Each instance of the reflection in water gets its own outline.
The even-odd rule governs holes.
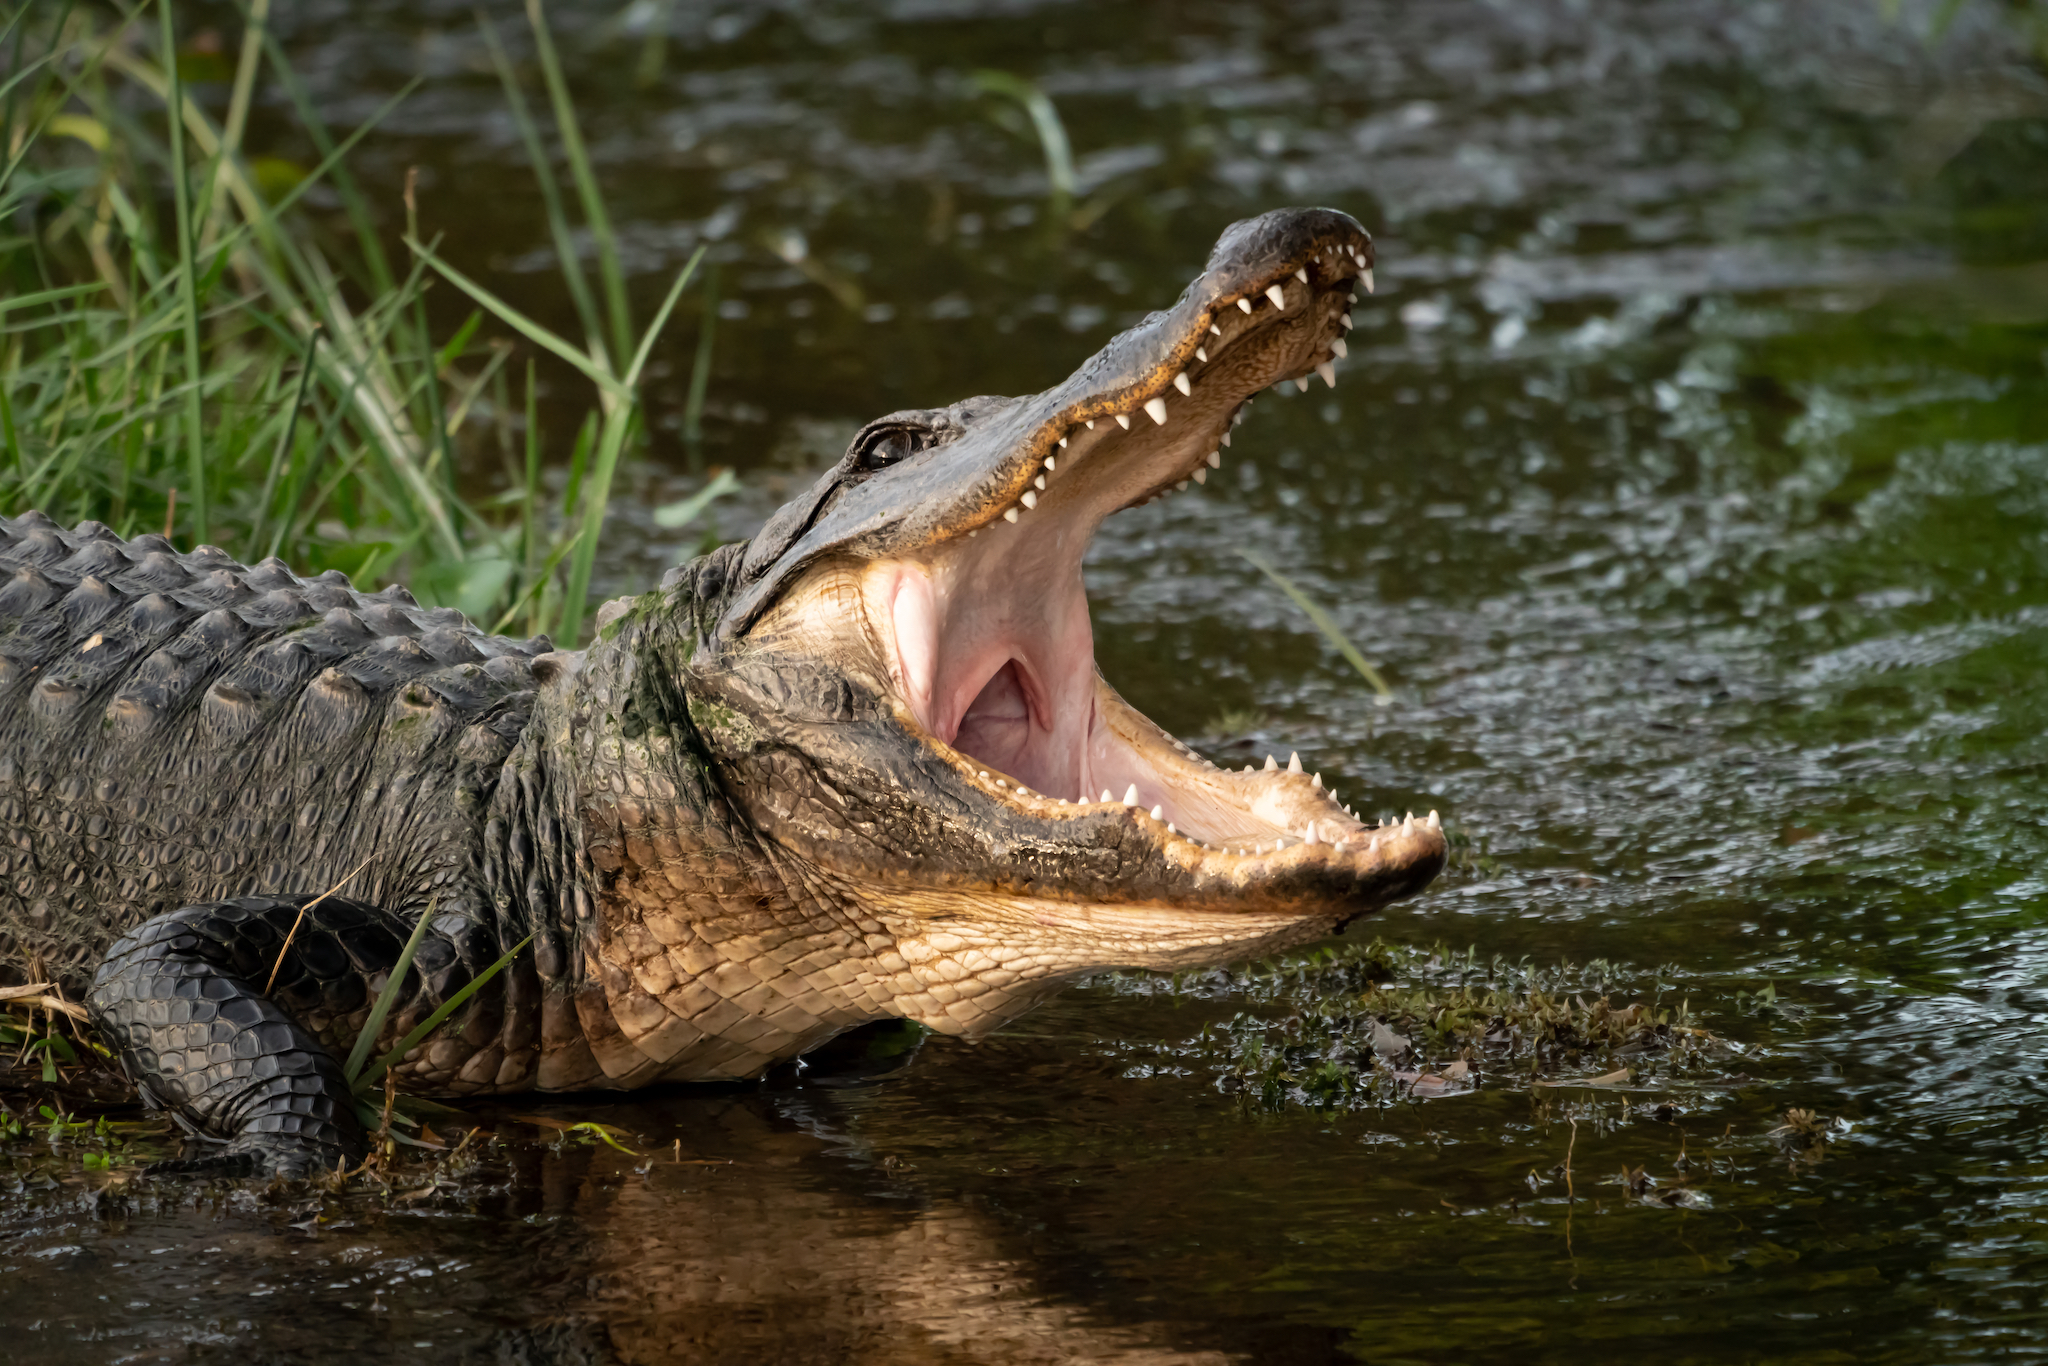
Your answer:
[[[650,1166],[598,1147],[518,1155],[452,1194],[303,1230],[253,1196],[170,1192],[105,1207],[69,1188],[1,1193],[0,1315],[52,1362],[191,1351],[202,1358],[572,1360],[609,1342],[624,1359],[1114,1360],[1210,1351],[1249,1360],[1968,1359],[2040,1355],[2048,901],[2048,371],[2048,122],[2038,57],[1989,0],[1967,2],[1940,42],[1864,0],[1799,3],[1184,3],[593,3],[551,5],[647,309],[688,251],[708,243],[724,294],[702,459],[744,476],[720,530],[738,537],[879,412],[1049,385],[1117,328],[1172,300],[1224,222],[1284,202],[1325,202],[1358,214],[1380,242],[1380,295],[1364,301],[1338,388],[1262,398],[1208,485],[1111,520],[1088,564],[1103,671],[1138,707],[1232,764],[1298,748],[1364,812],[1441,809],[1469,847],[1459,873],[1378,928],[1415,943],[1625,965],[1626,990],[1681,1001],[1747,1050],[1728,1077],[1646,1094],[1556,1092],[1485,1064],[1470,1094],[1359,1110],[1248,1107],[1218,1090],[1217,1022],[1290,1006],[1272,981],[1108,982],[1068,994],[980,1048],[940,1042],[872,1088],[672,1097],[605,1111],[659,1154],[735,1159],[732,1167]],[[403,119],[364,143],[364,181],[396,225],[403,168],[422,165],[421,212],[450,256],[561,325],[544,223],[464,0],[273,5],[328,115],[347,125],[424,72]],[[644,508],[699,482],[677,432],[697,327],[686,306],[656,367],[652,456],[607,531],[600,578],[638,590],[682,551]],[[1039,153],[966,78],[992,66],[1038,80],[1072,135],[1078,193],[1054,214]],[[1329,606],[1397,690],[1384,708],[1233,547],[1250,545]],[[1771,1136],[1794,1107],[1841,1121],[1817,1162]],[[258,94],[262,150],[304,158],[280,95]],[[1694,1209],[1642,1200],[1623,1169],[1700,1193]],[[182,6],[234,33],[234,5]]]
[[[22,1192],[5,1225],[11,1272],[0,1280],[0,1315],[40,1334],[39,1360],[393,1359],[644,1365],[715,1362],[1006,1364],[1080,1360],[1143,1366],[1200,1366],[1225,1360],[1217,1352],[1177,1350],[1158,1326],[1108,1324],[1047,1289],[1041,1259],[1005,1225],[956,1198],[936,1197],[910,1172],[822,1159],[845,1144],[801,1131],[771,1094],[677,1097],[603,1109],[605,1122],[683,1145],[639,1159],[598,1143],[514,1144],[438,1196],[275,1204],[242,1190],[225,1197],[171,1186],[144,1193]],[[119,1310],[86,1288],[112,1281],[124,1287]],[[105,1359],[83,1344],[109,1343]]]
[[[849,1193],[844,1179],[817,1181],[814,1141],[801,1141],[765,1119],[759,1106],[736,1102],[713,1115],[721,1150],[736,1154],[733,1166],[681,1168],[656,1163],[645,1178],[609,1182],[585,1178],[549,1202],[546,1213],[583,1229],[576,1262],[586,1293],[563,1303],[564,1314],[597,1324],[621,1361],[647,1364],[714,1361],[1024,1363],[1076,1360],[1187,1366],[1224,1360],[1218,1353],[1172,1351],[1157,1330],[1100,1326],[1074,1306],[1047,1296],[1037,1262],[996,1224],[956,1201],[926,1198],[908,1178],[880,1192]]]

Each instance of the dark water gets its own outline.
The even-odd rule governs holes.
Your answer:
[[[937,1039],[884,1081],[681,1093],[550,1110],[621,1125],[642,1158],[576,1138],[499,1150],[446,1194],[311,1212],[244,1192],[98,1196],[91,1176],[0,1196],[0,1312],[23,1359],[811,1361],[2048,1360],[2048,872],[2048,82],[1994,5],[1971,2],[1939,43],[1869,3],[899,4],[560,5],[557,22],[645,310],[690,249],[711,242],[724,296],[702,462],[735,465],[751,490],[720,513],[731,536],[881,411],[1050,385],[1118,327],[1173,299],[1225,222],[1280,203],[1329,203],[1359,215],[1381,242],[1379,279],[1336,389],[1260,402],[1210,486],[1115,519],[1090,560],[1099,655],[1124,695],[1179,734],[1299,750],[1367,811],[1438,808],[1472,845],[1454,874],[1374,927],[1392,939],[1549,964],[1606,960],[1617,992],[1676,998],[1743,1051],[1722,1074],[1629,1091],[1542,1087],[1484,1065],[1471,1093],[1381,1106],[1248,1105],[1217,1086],[1229,1053],[1203,1026],[1338,989],[1337,979],[1093,982],[977,1048]],[[566,325],[536,200],[465,4],[292,4],[284,30],[330,118],[347,125],[417,72],[428,79],[361,164],[384,205],[411,163],[449,255]],[[1038,148],[963,86],[984,66],[1037,79],[1072,134],[1077,201],[1055,216]],[[1331,606],[1399,694],[1384,708],[1235,547],[1256,548]],[[682,318],[655,384],[656,492],[695,479],[677,430],[698,320]],[[627,506],[600,576],[642,584],[679,548]],[[1792,1107],[1816,1112],[1830,1141],[1801,1151],[1773,1133]],[[1637,1165],[1659,1184],[1645,1198],[1615,1179]]]

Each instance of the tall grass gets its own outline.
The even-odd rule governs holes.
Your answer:
[[[339,567],[364,585],[400,574],[422,601],[458,607],[489,628],[580,636],[594,557],[615,472],[641,435],[639,380],[656,337],[692,274],[685,266],[648,329],[635,334],[614,236],[538,0],[527,2],[555,136],[567,156],[576,209],[596,245],[598,288],[592,289],[573,245],[573,220],[513,65],[487,33],[542,192],[565,284],[585,335],[580,345],[540,327],[443,258],[406,192],[405,259],[389,256],[346,157],[411,92],[408,86],[345,138],[326,128],[267,23],[271,0],[249,0],[227,111],[218,121],[183,90],[169,5],[114,15],[81,5],[0,4],[0,512],[39,508],[63,523],[96,518],[124,535],[163,530],[183,548],[213,542],[250,561],[275,553],[306,573]],[[543,494],[533,357],[519,339],[568,363],[593,386],[565,488]],[[265,79],[285,90],[320,161],[308,169],[248,154],[243,142],[252,92]],[[423,297],[437,278],[467,295],[476,307],[449,338],[432,336]],[[504,493],[474,502],[457,489],[456,465],[495,453],[505,463]],[[317,185],[342,205],[349,231],[325,234],[298,208]]]

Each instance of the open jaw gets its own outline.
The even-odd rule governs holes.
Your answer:
[[[1442,866],[1446,850],[1436,814],[1383,826],[1362,820],[1296,758],[1235,772],[1217,768],[1123,701],[1097,671],[1081,563],[1094,533],[1110,514],[1204,482],[1226,460],[1232,431],[1254,394],[1277,383],[1335,382],[1357,288],[1372,289],[1372,242],[1347,216],[1309,210],[1320,218],[1260,260],[1213,262],[1175,309],[1146,321],[1148,365],[1114,354],[1126,333],[1060,388],[1023,401],[1025,422],[987,420],[1012,430],[1009,452],[980,461],[988,476],[912,545],[865,561],[858,574],[860,611],[885,663],[901,715],[982,797],[1060,837],[1110,820],[1130,825],[1159,855],[1136,898],[1242,907],[1317,905],[1352,914],[1421,889]]]

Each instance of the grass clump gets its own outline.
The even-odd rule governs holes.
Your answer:
[[[1223,1090],[1258,1108],[1358,1108],[1469,1091],[1488,1082],[1533,1086],[1657,1087],[1718,1072],[1740,1049],[1699,1024],[1686,999],[1668,1005],[1656,972],[1644,1001],[1634,974],[1606,962],[1548,968],[1433,949],[1375,941],[1173,986],[1251,999],[1252,1008],[1201,1029],[1191,1050],[1207,1057]]]
[[[580,344],[543,329],[443,259],[406,192],[405,261],[388,255],[367,200],[347,171],[347,153],[410,93],[402,90],[369,122],[340,139],[323,124],[266,23],[271,0],[251,0],[225,111],[209,110],[184,87],[170,9],[107,13],[87,6],[0,5],[0,512],[38,508],[63,523],[97,519],[124,535],[161,531],[182,547],[219,543],[247,562],[278,554],[303,573],[339,568],[365,587],[401,576],[424,603],[456,606],[488,628],[580,637],[594,557],[616,468],[642,437],[639,379],[652,346],[692,273],[686,266],[647,329],[634,330],[613,237],[537,0],[528,5],[556,132],[566,152],[577,209],[597,245],[599,285],[593,289],[572,244],[573,221],[512,66],[493,45],[512,109],[532,155],[564,279],[585,335]],[[543,494],[534,352],[570,365],[593,389],[560,494]],[[288,94],[317,164],[250,155],[243,141],[253,92],[266,79]],[[450,337],[432,335],[424,299],[439,279],[467,294],[474,307]],[[329,233],[300,208],[315,189],[339,204],[347,228]],[[465,496],[463,473],[497,464],[500,493],[481,501]]]

